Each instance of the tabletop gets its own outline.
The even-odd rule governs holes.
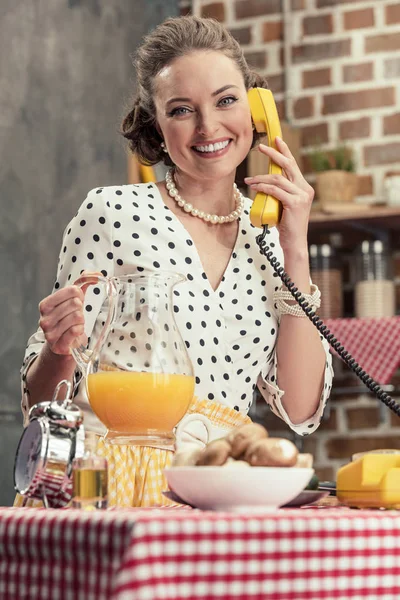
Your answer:
[[[398,600],[400,596],[400,513],[393,511],[316,508],[282,509],[267,513],[239,514],[200,511],[183,508],[127,509],[89,512],[67,509],[0,508],[0,597],[4,600],[42,599],[83,600],[142,600],[219,599],[324,600],[328,599],[377,600]]]

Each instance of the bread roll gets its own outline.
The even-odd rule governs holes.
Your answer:
[[[195,466],[198,458],[202,451],[202,448],[195,448],[195,449],[178,452],[174,455],[171,467],[191,466]]]
[[[196,464],[198,466],[220,466],[225,464],[230,454],[231,448],[230,444],[228,443],[226,439],[222,438],[211,442],[201,451],[197,459]]]
[[[267,430],[261,425],[254,423],[247,424],[231,431],[226,438],[231,446],[231,451],[230,455],[235,459],[242,458],[249,446],[257,440],[267,438],[268,434]]]
[[[264,439],[258,440],[248,447],[245,454],[245,460],[252,466],[291,467],[296,464],[298,453],[296,446],[290,441],[286,439],[276,438],[268,438]]]

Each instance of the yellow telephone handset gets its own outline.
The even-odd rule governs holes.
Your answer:
[[[275,102],[271,91],[263,88],[251,88],[248,93],[248,97],[252,118],[257,132],[267,134],[269,145],[275,148],[275,139],[277,136],[282,137],[279,118]],[[250,219],[252,224],[256,227],[261,227],[266,224],[270,227],[276,226],[280,221],[282,210],[282,205],[278,200],[271,196],[259,192],[257,193],[250,212]],[[282,168],[271,161],[270,160],[268,174],[282,174]]]

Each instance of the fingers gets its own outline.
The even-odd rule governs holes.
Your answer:
[[[39,303],[39,310],[41,315],[44,316],[50,313],[58,306],[71,299],[75,297],[80,299],[83,303],[84,297],[84,292],[77,286],[68,286],[61,289],[48,296]]]
[[[70,348],[74,341],[84,333],[84,322],[83,305],[84,295],[82,290],[75,286],[69,286],[44,299],[39,305],[40,313],[40,318],[39,323],[44,333],[45,338],[51,350],[57,354],[70,354]]]
[[[284,170],[288,178],[293,181],[297,177],[303,178],[301,171],[287,144],[280,138],[276,136],[275,140],[277,147],[277,149],[261,144],[258,147],[259,151],[268,156],[270,159]]]
[[[261,175],[250,177],[245,177],[244,182],[254,189],[259,184],[264,184],[280,188],[285,191],[289,193],[295,193],[298,191],[298,187],[284,176],[274,174],[276,175]]]

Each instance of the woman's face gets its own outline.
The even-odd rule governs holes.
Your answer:
[[[243,77],[235,63],[221,52],[209,51],[196,51],[175,60],[160,72],[155,79],[155,99],[157,121],[169,155],[180,171],[200,180],[219,178],[230,175],[244,159],[250,150],[253,138],[251,117]]]

